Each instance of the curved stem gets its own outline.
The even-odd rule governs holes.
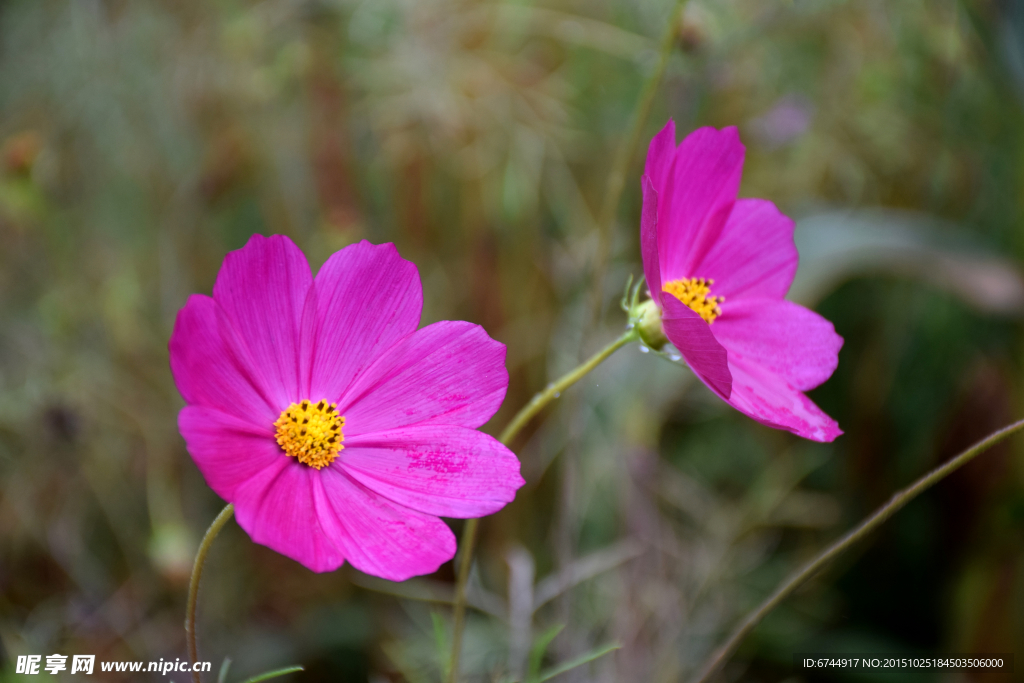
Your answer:
[[[660,42],[658,62],[646,80],[635,108],[628,134],[618,149],[607,182],[598,222],[599,238],[597,254],[595,258],[594,279],[591,292],[594,297],[594,321],[599,317],[605,277],[610,254],[612,228],[630,167],[636,154],[660,84],[666,70],[687,0],[676,0]]]
[[[714,652],[705,665],[695,683],[706,683],[716,674],[743,640],[761,621],[770,612],[805,582],[830,562],[881,525],[917,496],[997,443],[1024,428],[1024,419],[999,430],[927,474],[908,487],[898,492],[884,505],[782,583],[763,603],[740,623],[726,642]]]
[[[598,366],[619,348],[640,338],[635,327],[627,330],[624,334],[596,353],[578,367],[566,374],[534,396],[529,403],[520,410],[500,435],[499,440],[507,446],[525,425],[550,402]],[[447,683],[457,683],[465,616],[466,592],[472,561],[472,556],[479,519],[467,519],[463,534],[454,605],[453,634],[451,654],[446,679]]]
[[[201,683],[201,674],[196,670],[197,654],[195,623],[195,616],[199,585],[206,557],[213,542],[221,530],[234,514],[233,504],[228,504],[216,517],[206,532],[197,552],[190,580],[185,625],[186,636],[189,658],[193,671],[192,678],[194,683]]]
[[[531,401],[521,409],[500,435],[499,440],[507,446],[523,427],[554,398],[558,398],[561,393],[584,377],[617,350],[628,343],[640,338],[636,328],[632,328],[577,367],[553,383],[549,384],[544,390],[535,395]]]

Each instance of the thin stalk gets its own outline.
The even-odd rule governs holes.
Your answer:
[[[207,555],[214,540],[224,526],[234,516],[234,509],[232,504],[228,504],[218,515],[211,524],[203,538],[196,555],[190,581],[185,624],[186,637],[189,657],[193,671],[192,678],[194,683],[201,683],[201,676],[195,666],[197,659],[197,651],[195,625],[195,615],[200,581]]]
[[[599,240],[595,259],[593,287],[591,291],[594,298],[594,319],[599,318],[603,295],[603,290],[612,240],[612,228],[629,170],[635,157],[661,81],[667,68],[687,0],[676,0],[660,42],[658,61],[654,69],[647,77],[636,105],[628,134],[618,149],[607,182],[598,222]]]
[[[581,379],[599,365],[618,349],[631,342],[639,339],[637,328],[632,328],[617,339],[593,355],[579,366],[548,386],[542,391],[535,395],[531,401],[523,408],[518,413],[500,435],[499,440],[507,446],[511,441],[526,424],[552,400]]]
[[[451,654],[446,677],[447,683],[457,683],[465,616],[467,586],[472,562],[472,557],[478,525],[478,518],[471,518],[465,523],[462,541],[462,552],[459,563],[456,587],[455,600],[453,607],[453,636]]]
[[[910,486],[898,492],[884,505],[782,583],[765,601],[739,624],[727,641],[712,654],[694,683],[704,683],[710,680],[721,668],[743,640],[762,620],[770,612],[804,583],[842,553],[876,529],[920,494],[991,447],[1024,428],[1024,419],[997,431],[926,475]]]
[[[500,435],[499,439],[506,447],[525,425],[550,402],[594,369],[621,347],[640,338],[635,327],[630,329],[579,366],[549,385],[542,391],[536,394],[527,405],[520,410]],[[447,683],[457,683],[465,616],[466,600],[466,592],[472,561],[472,556],[478,525],[478,519],[468,519],[464,528],[462,543],[462,553],[459,564],[453,613],[453,635],[450,661],[446,677]]]

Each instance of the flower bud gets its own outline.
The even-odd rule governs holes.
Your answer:
[[[652,298],[635,306],[631,312],[631,319],[635,321],[635,325],[644,344],[655,350],[660,350],[669,341],[664,333],[662,326],[661,309]]]

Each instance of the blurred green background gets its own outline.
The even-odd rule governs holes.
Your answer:
[[[354,240],[391,241],[420,269],[425,291],[424,321],[471,320],[508,345],[509,398],[487,430],[495,434],[533,393],[618,334],[625,319],[615,305],[628,274],[641,274],[637,241],[642,150],[634,161],[613,236],[601,316],[592,322],[597,217],[609,170],[672,8],[670,0],[509,0],[1,0],[0,21],[0,669],[10,681],[19,654],[96,654],[99,661],[184,658],[184,590],[196,544],[221,505],[189,459],[174,420],[182,404],[169,374],[166,345],[176,312],[191,292],[209,293],[222,257],[255,233],[291,235],[316,266]],[[827,316],[846,340],[837,372],[813,397],[847,432],[832,445],[813,444],[758,425],[719,402],[682,367],[627,347],[546,411],[515,443],[527,482],[514,503],[483,523],[465,654],[467,681],[492,681],[557,666],[613,642],[622,648],[558,678],[564,682],[685,681],[733,623],[795,566],[923,472],[1021,414],[1024,293],[1024,3],[1007,0],[690,0],[643,142],[673,116],[681,133],[702,125],[738,125],[748,153],[741,195],[770,198],[797,221],[802,268],[790,296]],[[880,532],[783,605],[747,640],[726,675],[746,680],[1007,680],[932,675],[803,677],[792,668],[793,652],[1024,652],[1024,441],[997,447],[904,510]],[[232,661],[228,682],[277,666],[304,664],[294,681],[438,682],[447,650],[453,568],[398,586],[348,569],[320,576],[258,545],[231,523],[212,551],[200,600],[200,658]]]

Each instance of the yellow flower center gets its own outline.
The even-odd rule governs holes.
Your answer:
[[[669,281],[663,285],[663,291],[672,295],[699,315],[710,324],[721,314],[720,304],[726,299],[722,296],[710,296],[710,285],[714,284],[714,280],[699,278],[689,278]]]
[[[323,400],[315,404],[307,399],[298,404],[293,403],[283,412],[274,424],[276,428],[276,440],[288,456],[295,457],[302,463],[319,470],[332,462],[344,447],[341,442],[345,439],[342,430],[346,418],[337,414],[336,405]]]

